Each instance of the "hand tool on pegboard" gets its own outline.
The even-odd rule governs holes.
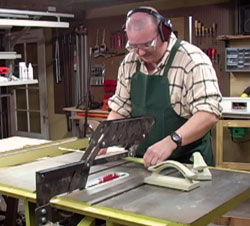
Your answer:
[[[100,47],[98,41],[99,43],[99,29],[97,29],[96,34],[96,43],[94,48],[92,48],[93,57],[98,57],[100,54]]]
[[[90,144],[80,160],[76,162],[60,166],[39,171],[36,172],[36,194],[37,198],[36,219],[36,225],[44,225],[51,220],[51,208],[49,204],[49,200],[56,195],[67,192],[71,192],[77,189],[84,189],[87,183],[90,167],[94,164],[98,164],[106,162],[113,161],[126,156],[134,156],[137,148],[141,141],[143,141],[148,135],[154,124],[154,119],[151,117],[137,117],[125,119],[109,120],[101,122],[92,135],[90,140]],[[110,156],[104,156],[103,158],[95,159],[100,150],[100,149],[112,146],[120,146],[128,150],[126,154],[123,153]]]
[[[71,90],[72,83],[71,82],[73,74],[73,63],[72,44],[70,43],[71,41],[71,34],[63,34],[62,43],[62,53],[63,53],[62,57],[63,63],[63,67],[62,71],[63,71],[62,75],[63,79],[64,97],[64,103],[65,107],[67,107],[72,106],[72,102],[73,102],[71,99],[72,95]]]
[[[214,38],[213,37],[213,42],[216,43],[217,41],[216,37],[217,35],[217,25],[218,24],[214,23],[212,25],[212,35]]]
[[[216,48],[208,48],[206,52],[207,52],[208,57],[209,57],[213,64],[216,64],[217,63],[217,59],[218,55],[217,57],[217,52]]]
[[[68,63],[68,56],[67,39],[67,35],[64,33],[61,39],[62,59],[62,79],[63,87],[64,99],[64,103],[65,107],[69,106],[68,104],[68,100],[69,98],[67,93],[68,79],[67,80],[68,75],[67,74],[69,61]]]
[[[74,73],[75,75],[74,68],[74,59],[75,41],[75,36],[72,35],[72,33],[70,33],[68,39],[68,54],[69,52],[68,61],[69,65],[68,70],[68,92],[67,92],[70,98],[69,101],[69,106],[73,106],[74,104],[73,96],[74,97],[73,89]]]
[[[57,84],[61,82],[61,77],[60,62],[60,49],[58,37],[57,37],[55,41],[55,51],[54,55],[56,56],[54,56],[55,62],[55,80]]]
[[[195,37],[198,37],[198,20],[195,20],[195,27],[194,25],[195,29]]]
[[[105,56],[107,53],[107,47],[105,41],[106,32],[105,34],[105,29],[104,27],[103,32],[102,42],[99,48],[99,55],[101,56]]]

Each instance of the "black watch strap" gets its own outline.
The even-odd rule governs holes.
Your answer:
[[[177,144],[177,148],[182,146],[182,139],[181,135],[177,134],[179,133],[174,132],[170,134],[172,141],[176,143]]]

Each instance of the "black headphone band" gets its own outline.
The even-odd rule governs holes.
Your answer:
[[[128,18],[135,13],[140,12],[149,14],[163,22],[167,26],[171,29],[172,29],[172,24],[170,20],[170,19],[167,18],[162,16],[162,15],[157,12],[154,11],[154,10],[146,8],[137,8],[130,10],[127,14],[127,18]]]

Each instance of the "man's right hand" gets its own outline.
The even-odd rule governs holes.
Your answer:
[[[107,153],[107,148],[103,148],[99,150],[101,151],[98,152],[98,155],[103,155]]]
[[[107,119],[108,120],[120,119],[125,118],[125,117],[116,112],[112,111],[111,111],[108,116]],[[98,155],[102,155],[107,153],[107,148],[102,148],[104,149],[100,149],[100,152],[99,150]]]

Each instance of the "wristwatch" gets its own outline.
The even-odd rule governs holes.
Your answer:
[[[181,147],[182,143],[182,139],[181,135],[177,134],[179,133],[174,132],[170,134],[170,136],[173,142],[175,142],[177,144],[177,148],[180,147]]]

